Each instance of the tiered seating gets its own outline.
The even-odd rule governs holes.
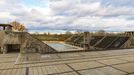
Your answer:
[[[82,46],[83,44],[82,43],[84,39],[83,40],[83,36],[80,36],[79,38],[75,40],[75,45],[78,46]]]
[[[79,35],[75,35],[73,36],[68,40],[65,42],[73,45],[75,45],[76,41],[74,41],[80,37]]]
[[[117,37],[119,38],[115,40],[108,48],[113,48],[111,49],[115,48],[119,48],[130,38],[128,37]]]
[[[65,42],[73,42],[77,37],[78,39],[78,35],[75,35],[73,36],[68,40]]]
[[[79,36],[75,41],[75,43],[79,43],[79,45],[82,41],[83,43],[83,36]]]
[[[90,45],[92,47],[90,48],[99,49],[99,48],[102,49],[117,49],[121,47],[129,38],[129,37],[124,36],[110,35],[92,35],[91,39],[89,36],[89,39],[91,40],[84,42],[84,36],[82,35],[75,35],[70,39],[68,44],[75,45],[76,46],[83,47],[85,45],[89,44],[88,47]],[[90,44],[89,43],[90,41]]]
[[[100,40],[105,36],[92,36],[92,40],[90,42],[91,47],[92,46],[96,44],[99,40]]]
[[[109,36],[105,37],[98,45],[94,46],[100,48],[105,48],[114,41],[117,37],[118,36]]]

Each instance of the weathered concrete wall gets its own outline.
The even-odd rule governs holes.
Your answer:
[[[6,46],[8,44],[20,44],[20,51],[21,53],[30,52],[36,52],[43,53],[56,52],[56,50],[54,50],[54,49],[50,47],[46,44],[39,40],[33,37],[28,33],[26,32],[10,32],[12,31],[9,32],[5,31],[1,31],[0,34],[1,38],[0,36],[0,42],[1,40],[0,45],[1,49],[0,47],[1,50],[0,51],[4,53],[8,52],[7,51]]]
[[[48,46],[48,45],[41,41],[33,37],[28,33],[25,33],[25,39],[26,43],[25,41],[26,45],[26,49],[27,48],[33,49],[33,51],[41,53],[47,53],[51,52],[55,52],[57,51],[52,48]]]
[[[0,47],[2,44],[3,39],[5,36],[5,31],[0,31]]]
[[[2,53],[5,48],[3,45],[3,41],[5,37],[5,33],[6,35],[5,31],[0,31],[0,53]]]

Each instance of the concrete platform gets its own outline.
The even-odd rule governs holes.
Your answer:
[[[0,75],[134,75],[134,49],[125,49],[123,50],[113,50],[105,51],[87,52],[82,52],[68,53],[64,53],[46,54],[41,55],[37,54],[23,54],[21,58],[19,53],[17,53],[1,54],[0,55]],[[20,64],[15,64],[16,62],[17,60],[19,63]],[[29,60],[26,60],[26,56],[27,56]],[[37,58],[39,58],[40,57],[39,61]]]
[[[84,49],[80,47],[75,46],[67,44],[63,42],[43,42],[45,43],[54,49],[58,52],[70,52],[83,51]]]

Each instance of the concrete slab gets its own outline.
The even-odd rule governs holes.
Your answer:
[[[63,52],[76,51],[83,51],[84,49],[80,47],[70,45],[63,42],[51,42],[45,41],[46,44],[54,49],[58,52]]]
[[[22,69],[14,69],[2,70],[1,71],[0,75],[25,75],[26,71],[25,68],[20,68]]]
[[[87,70],[80,71],[79,70],[80,74],[85,75],[123,75],[127,74],[123,72],[115,69],[111,67],[102,67],[104,68],[99,68]]]
[[[19,53],[10,53],[6,54],[0,54],[0,58],[12,58],[12,57],[16,58],[17,57]]]
[[[58,58],[60,58],[55,54],[44,54],[42,55],[41,56],[41,60],[53,59]]]
[[[49,75],[47,74],[54,75],[75,75],[79,74],[76,72],[79,72],[84,75],[85,73],[89,73],[89,72],[94,75],[100,75],[100,73],[103,75],[121,75],[126,74],[123,72],[130,73],[130,75],[133,75],[134,71],[134,63],[133,59],[134,55],[134,48],[133,50],[129,50],[127,49],[125,50],[115,50],[105,51],[87,52],[83,52],[67,53],[45,54],[47,55],[43,56],[44,54],[41,55],[43,57],[39,60],[34,60],[35,58],[39,58],[35,56],[37,55],[28,55],[30,60],[29,63],[25,64],[27,63],[18,64],[16,65],[14,60],[16,60],[18,55],[17,53],[9,54],[4,54],[6,55],[0,54],[0,75],[24,75],[22,74],[26,73],[26,67],[30,68],[29,69],[29,75]],[[26,59],[24,55],[24,57],[21,61],[25,60]],[[69,64],[69,66],[67,65],[65,64]],[[127,62],[130,61],[129,63]],[[128,75],[127,73],[126,75]],[[104,65],[105,64],[107,65]],[[111,66],[113,67],[110,67]]]
[[[92,56],[103,55],[97,52],[80,52],[79,54],[87,56]]]
[[[129,73],[133,73],[134,71],[134,63],[127,63],[125,64],[121,64],[113,66],[114,67],[121,70]]]
[[[56,74],[53,75],[79,75],[75,72],[70,72],[66,73]]]
[[[32,62],[37,61],[41,61],[41,55],[38,53],[28,53],[26,54],[19,54],[19,55],[16,60],[15,64],[19,64]]]
[[[0,58],[0,63],[13,62],[17,61],[16,60],[16,58],[12,58],[14,57],[10,58]]]
[[[129,57],[123,57],[119,59],[130,61],[134,61],[134,56],[132,57],[133,56]]]
[[[85,62],[73,63],[69,64],[70,66],[76,70],[88,69],[93,68],[104,66],[105,66],[105,65],[98,63],[94,61],[90,62]]]
[[[10,62],[12,63],[0,63],[0,70],[3,70],[10,69],[14,68],[14,62]]]
[[[83,56],[78,53],[64,53],[62,54],[57,54],[58,56],[62,58],[69,57],[74,57]]]
[[[44,74],[52,74],[65,72],[74,71],[66,65],[62,64],[60,65],[55,65],[47,66],[43,66],[41,67]],[[35,66],[35,68],[36,68],[36,67]]]
[[[97,61],[107,65],[110,65],[122,63],[126,63],[127,61],[120,60],[116,59],[108,59],[106,60],[101,60]]]

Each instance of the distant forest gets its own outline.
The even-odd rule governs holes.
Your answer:
[[[31,34],[31,35],[36,38],[43,41],[64,41],[73,35],[71,32],[67,32],[64,34],[49,34],[51,33],[38,34],[39,33]]]

